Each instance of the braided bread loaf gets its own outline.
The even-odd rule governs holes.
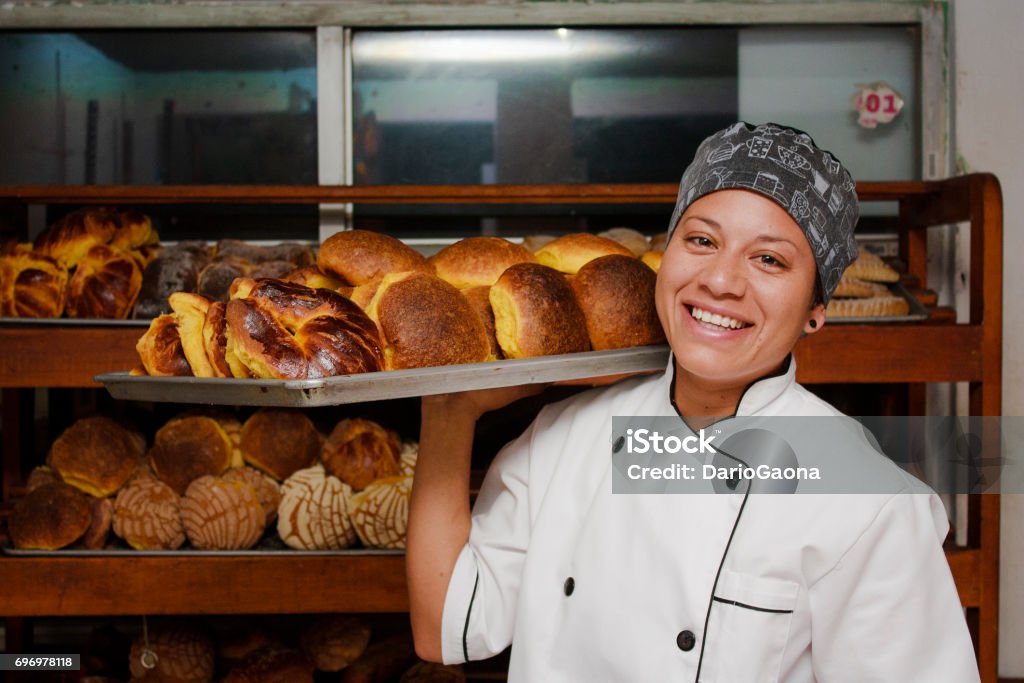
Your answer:
[[[383,366],[382,344],[376,326],[359,307],[338,293],[324,289],[314,289],[279,280],[265,279],[252,281],[236,280],[234,296],[226,305],[227,353],[236,357],[254,377],[285,379],[313,378],[380,370]]]
[[[55,260],[39,254],[23,253],[0,257],[0,314],[5,316],[38,318],[47,317],[59,317],[63,311],[67,294],[68,276],[67,271],[60,267]]]

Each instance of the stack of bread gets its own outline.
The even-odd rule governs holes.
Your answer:
[[[889,289],[889,285],[899,281],[899,273],[877,255],[861,248],[856,259],[845,271],[827,307],[826,314],[828,318],[875,317],[887,317],[905,315],[909,312],[909,304],[904,298],[895,294]]]
[[[141,289],[143,271],[154,257],[158,248],[158,236],[147,216],[136,211],[122,211],[106,208],[87,208],[70,213],[42,232],[32,244],[18,245],[0,257],[0,315],[38,318],[67,316],[77,318],[128,318]]]
[[[167,297],[172,312],[157,317],[137,346],[142,365],[137,374],[213,377],[305,378],[373,371],[437,366],[654,344],[665,341],[655,313],[653,287],[661,253],[650,250],[646,236],[628,228],[614,228],[601,235],[579,233],[546,240],[535,250],[498,237],[469,237],[446,247],[428,259],[392,236],[363,230],[342,231],[326,239],[319,249],[316,264],[303,265],[278,279],[238,277],[229,282],[227,302],[180,291]]]

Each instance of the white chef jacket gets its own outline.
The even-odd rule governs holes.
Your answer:
[[[944,507],[933,493],[908,493],[923,486],[890,462],[891,493],[828,495],[624,495],[612,493],[612,415],[676,416],[670,397],[674,364],[665,373],[586,392],[544,408],[526,432],[499,452],[487,475],[474,507],[471,534],[454,567],[443,610],[442,651],[446,664],[488,658],[511,646],[510,682],[603,681],[737,683],[828,681],[963,682],[979,680],[972,644],[941,544],[949,527]],[[795,361],[785,374],[758,381],[743,394],[736,415],[839,416],[838,412],[795,382]]]

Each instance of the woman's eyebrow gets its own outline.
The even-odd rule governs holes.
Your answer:
[[[717,222],[710,218],[698,215],[692,215],[687,217],[685,222],[688,222],[692,220],[697,220],[705,224],[710,227],[721,230],[721,225]]]
[[[759,242],[776,243],[781,243],[788,244],[795,247],[796,245],[793,241],[786,238],[778,237],[773,235],[765,234],[761,234],[755,239]]]

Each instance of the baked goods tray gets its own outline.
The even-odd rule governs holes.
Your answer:
[[[888,285],[892,294],[906,300],[909,306],[909,312],[903,315],[883,316],[863,316],[827,317],[827,324],[878,324],[918,322],[928,319],[929,312],[901,283],[896,282]]]
[[[299,550],[287,548],[234,550],[199,550],[190,548],[175,550],[136,550],[129,548],[99,549],[92,550],[84,549],[61,549],[55,550],[19,549],[4,544],[0,550],[6,555],[17,557],[45,557],[49,558],[66,557],[82,558],[89,557],[103,558],[116,557],[166,557],[170,558],[189,557],[257,557],[280,556],[298,557],[327,556],[349,557],[358,556],[403,555],[405,550],[373,549],[364,548],[329,550]]]
[[[133,376],[126,372],[105,373],[94,376],[114,398],[137,401],[290,407],[314,407],[412,397],[462,391],[649,372],[665,369],[668,358],[668,346],[660,345],[458,365],[377,372],[304,380],[244,379]]]
[[[85,327],[148,327],[151,323],[152,319],[117,319],[95,318],[32,318],[6,317],[0,316],[0,326],[30,326]]]

